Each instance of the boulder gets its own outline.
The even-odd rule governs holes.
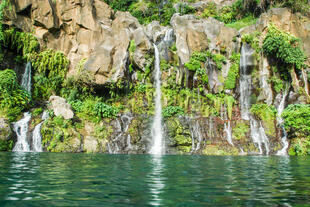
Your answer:
[[[55,115],[57,116],[61,116],[65,119],[72,119],[74,116],[74,114],[71,108],[71,105],[67,103],[65,99],[61,97],[57,96],[51,96],[49,99],[49,101],[51,104],[50,108],[53,109]]]
[[[12,130],[10,126],[10,122],[6,119],[4,118],[0,118],[0,140],[3,141],[8,141],[11,137],[13,134]]]

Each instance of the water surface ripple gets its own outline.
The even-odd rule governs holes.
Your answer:
[[[44,153],[0,153],[0,206],[117,206],[308,206],[310,202],[310,159],[306,157],[253,156],[241,157],[224,156],[220,157],[215,156],[129,155],[78,154]]]

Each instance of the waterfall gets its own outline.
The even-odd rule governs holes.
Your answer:
[[[47,111],[44,111],[42,116],[42,120],[44,120],[38,124],[35,128],[33,132],[32,141],[33,151],[36,152],[41,152],[43,151],[42,146],[42,140],[41,131],[41,127],[44,122],[49,116]]]
[[[226,138],[229,144],[233,146],[234,146],[233,142],[232,141],[232,133],[231,122],[229,121],[226,123],[224,123],[224,131],[226,134]]]
[[[22,81],[21,85],[23,89],[25,89],[31,96],[31,73],[32,69],[31,62],[28,62],[26,66],[25,71],[22,77]]]
[[[269,146],[269,141],[264,129],[261,122],[258,122],[255,118],[251,116],[250,118],[250,122],[251,136],[253,142],[259,150],[259,154],[263,154],[262,146],[264,145],[265,149],[266,155],[268,155],[270,151]]]
[[[202,146],[203,136],[202,136],[200,127],[199,120],[193,120],[194,122],[194,124],[190,122],[190,118],[187,118],[188,122],[190,126],[190,130],[192,141],[192,146],[191,153],[193,153],[198,152],[201,148]]]
[[[252,48],[246,44],[244,45],[243,45],[241,49],[240,68],[240,97],[241,111],[241,115],[242,119],[247,120],[251,119],[250,118],[249,109],[250,111],[250,99],[252,87],[251,80],[251,72],[248,68],[254,64],[252,58],[254,52]]]
[[[289,144],[287,140],[287,133],[285,129],[283,124],[284,122],[283,117],[282,119],[281,115],[285,107],[285,101],[289,91],[289,85],[288,83],[284,92],[280,103],[277,109],[277,120],[279,127],[280,125],[283,133],[283,137],[282,135],[281,141],[283,146],[284,147],[275,154],[280,155],[284,156],[287,155],[287,151]]]
[[[234,146],[234,145],[232,141],[232,132],[231,123],[229,119],[228,120],[227,109],[226,107],[228,106],[224,107],[226,106],[222,104],[221,106],[221,110],[220,113],[222,121],[224,121],[224,132],[226,133],[226,137],[227,141],[230,145]]]
[[[170,61],[169,60],[170,47],[173,45],[174,41],[174,30],[171,28],[170,28],[166,30],[164,38],[158,43],[157,47],[159,51],[161,57],[165,59],[166,61]]]
[[[168,29],[165,34],[164,41],[169,44],[173,41],[173,31],[174,33],[173,29]]]
[[[13,150],[15,152],[26,152],[30,151],[30,147],[27,139],[28,127],[29,122],[31,119],[31,115],[29,112],[25,112],[27,113],[24,113],[24,117],[20,120],[17,122],[13,124],[14,131],[16,132],[17,136],[17,142],[14,147]]]
[[[250,124],[251,136],[253,142],[259,150],[259,154],[263,154],[262,146],[264,145],[266,154],[268,155],[270,150],[269,149],[269,141],[261,122],[258,122],[250,113],[251,101],[250,101],[252,86],[251,72],[251,68],[253,68],[254,64],[254,51],[249,45],[245,44],[241,47],[240,70],[240,83],[239,81],[240,89],[240,99],[241,115],[242,119],[246,120],[250,120]]]
[[[162,128],[162,114],[161,93],[161,82],[160,78],[161,78],[160,64],[160,60],[159,51],[156,45],[154,43],[155,53],[155,80],[156,88],[155,109],[155,115],[153,124],[152,129],[152,146],[150,152],[152,154],[161,154],[165,152],[164,148],[164,144]]]

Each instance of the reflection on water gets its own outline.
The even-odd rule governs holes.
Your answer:
[[[152,168],[150,174],[146,177],[148,177],[148,182],[149,184],[152,197],[149,204],[153,206],[157,206],[161,205],[161,194],[164,187],[165,187],[163,171],[165,167],[164,166],[162,159],[162,155],[152,155],[152,159],[151,160],[152,164]]]
[[[33,177],[28,178],[24,172],[28,172],[26,174],[35,176],[36,172],[39,167],[36,160],[38,157],[33,153],[15,152],[10,158],[9,175],[11,175],[7,177],[7,183],[9,186],[7,190],[7,194],[5,198],[7,200],[30,200],[34,199],[33,195],[35,195],[35,190],[36,186],[35,183],[36,179],[31,178]],[[22,195],[22,198],[19,196]]]
[[[282,157],[274,156],[228,157],[184,156],[125,155],[81,154],[36,153],[0,153],[0,206],[117,206],[307,206],[310,202],[310,160],[306,157]]]

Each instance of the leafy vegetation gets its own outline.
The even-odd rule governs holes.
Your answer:
[[[13,148],[13,140],[0,140],[0,151],[11,151]]]
[[[1,90],[0,97],[0,110],[6,112],[7,116],[10,120],[10,121],[14,121],[19,114],[20,112],[29,107],[29,106],[31,99],[29,94],[18,84],[16,74],[13,70],[7,69],[6,70],[0,71],[0,92]]]
[[[232,90],[236,87],[236,83],[239,76],[239,70],[240,54],[234,53],[233,53],[230,58],[231,65],[226,79],[224,83],[225,90],[226,89]]]
[[[35,75],[34,78],[34,91],[33,93],[34,99],[48,99],[52,94],[59,95],[67,72],[68,71],[69,61],[65,55],[62,52],[50,50],[46,50],[32,57],[32,63],[34,70]]]
[[[267,82],[272,84],[273,88],[276,92],[276,93],[280,93],[284,86],[283,85],[283,81],[279,78],[275,76],[273,76],[268,80],[269,81]]]
[[[241,30],[240,29],[248,26],[253,25],[256,23],[257,20],[258,19],[252,16],[248,16],[243,18],[230,23],[226,24],[227,27],[233,28],[237,30]]]
[[[289,66],[294,67],[297,69],[301,69],[304,65],[306,58],[303,51],[301,49],[299,44],[300,40],[291,34],[289,33],[276,28],[276,26],[272,24],[271,23],[268,27],[268,32],[263,42],[263,46],[262,46],[264,53],[270,56],[270,57],[274,57],[278,60],[277,61],[285,65]]]
[[[164,118],[166,118],[177,115],[184,115],[184,111],[181,107],[177,106],[169,106],[165,108],[164,108],[162,112]]]
[[[102,102],[97,102],[94,107],[94,110],[97,116],[101,118],[109,118],[114,117],[118,114],[119,110],[118,108],[111,106]]]
[[[263,122],[265,130],[266,130],[266,134],[271,136],[275,136],[276,129],[275,128],[276,115],[277,113],[276,108],[273,106],[269,106],[266,104],[253,104],[250,110],[251,113],[257,118]]]
[[[292,104],[294,105],[290,105],[283,111],[282,116],[284,118],[285,122],[285,127],[290,137],[303,137],[305,138],[310,136],[310,105],[308,104]]]
[[[276,114],[277,112],[274,106],[269,106],[266,104],[253,104],[250,110],[252,114],[253,114],[258,118],[261,120],[274,120],[276,118]]]
[[[2,23],[4,16],[4,10],[8,5],[8,4],[7,0],[2,0],[0,4],[0,41],[3,41],[4,40],[3,27]]]

